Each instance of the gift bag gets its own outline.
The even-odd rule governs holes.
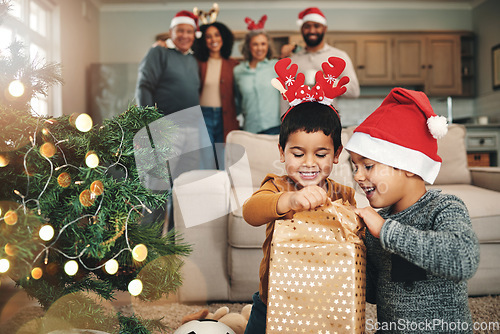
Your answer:
[[[328,205],[311,211],[296,212],[291,220],[276,220],[271,249],[266,334],[279,333],[365,333],[365,314],[366,250],[363,240],[363,229],[360,220],[347,203],[338,200]]]

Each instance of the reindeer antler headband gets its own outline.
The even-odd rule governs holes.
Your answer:
[[[193,13],[197,16],[202,23],[203,25],[208,24],[214,23],[215,22],[219,12],[219,7],[217,3],[213,3],[212,8],[207,12],[203,12],[205,11],[201,10],[196,7],[193,9]]]
[[[248,17],[245,18],[245,22],[247,25],[247,30],[251,31],[256,30],[263,30],[266,22],[267,20],[267,15],[263,15],[258,22],[256,22],[252,19]]]
[[[345,93],[347,89],[345,86],[349,81],[349,77],[344,76],[340,79],[338,79],[345,68],[346,64],[342,58],[334,57],[330,57],[327,62],[322,63],[323,72],[318,70],[315,76],[316,82],[313,88],[304,85],[305,77],[303,73],[299,73],[296,75],[298,68],[297,64],[293,64],[289,67],[292,59],[284,58],[278,61],[275,65],[275,70],[279,77],[271,80],[272,85],[281,92],[283,96],[289,103],[291,108],[281,117],[284,119],[288,112],[295,106],[303,102],[310,101],[315,101],[327,105],[331,105],[333,99]]]

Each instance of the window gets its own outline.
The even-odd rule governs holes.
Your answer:
[[[10,10],[2,25],[0,25],[0,52],[9,56],[7,52],[8,48],[12,41],[17,40],[21,41],[25,47],[25,51],[30,57],[30,61],[38,66],[42,65],[47,62],[57,62],[60,56],[55,43],[57,39],[55,35],[55,6],[48,0],[10,0]],[[61,104],[61,88],[56,86],[49,89],[48,96],[35,96],[31,101],[31,107],[34,114],[39,115],[45,115],[58,116],[62,115]]]

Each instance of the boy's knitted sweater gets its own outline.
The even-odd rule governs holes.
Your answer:
[[[467,285],[466,281],[474,275],[479,263],[479,242],[473,230],[466,206],[459,198],[453,195],[441,194],[439,190],[429,190],[415,204],[403,211],[395,214],[390,214],[390,208],[384,208],[378,212],[385,220],[378,240],[367,231],[367,302],[377,303],[377,323],[372,319],[367,319],[367,329],[376,328],[381,333],[472,333],[471,315],[468,305]]]

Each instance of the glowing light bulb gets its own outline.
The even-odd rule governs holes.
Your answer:
[[[8,89],[9,93],[14,97],[19,97],[23,95],[25,91],[25,88],[23,83],[19,80],[14,80],[9,84]]]
[[[31,276],[36,280],[40,279],[42,277],[43,273],[42,269],[38,267],[34,267],[36,268],[33,268],[31,272]]]
[[[148,254],[148,252],[147,247],[143,244],[139,244],[135,246],[132,251],[132,255],[135,261],[141,262],[145,260]]]
[[[142,292],[143,286],[142,281],[139,279],[134,279],[129,283],[128,288],[129,293],[133,296],[137,296]]]
[[[4,218],[4,222],[8,225],[14,225],[16,224],[18,220],[18,216],[15,210],[10,210],[6,212]]]
[[[8,156],[3,154],[0,154],[0,167],[6,167],[10,162],[10,160]]]
[[[85,113],[81,113],[83,114],[78,115],[75,120],[75,126],[79,131],[83,132],[87,132],[92,128],[93,124],[92,118],[87,114]]]
[[[87,152],[85,160],[86,164],[89,168],[96,168],[99,164],[99,159],[98,155],[94,152],[92,151],[88,151],[90,152]]]
[[[67,275],[72,276],[73,276],[77,273],[78,269],[78,264],[75,260],[71,260],[65,263],[67,264],[64,265],[64,269]]]
[[[0,259],[0,273],[4,273],[8,271],[10,266],[10,261],[9,263],[8,259]]]
[[[111,275],[115,274],[118,270],[119,266],[118,262],[114,259],[110,259],[112,260],[107,261],[104,268],[107,273]]]
[[[53,227],[50,225],[46,225],[42,226],[39,232],[39,235],[42,240],[47,241],[51,240],[53,237],[55,232],[54,231]]]

